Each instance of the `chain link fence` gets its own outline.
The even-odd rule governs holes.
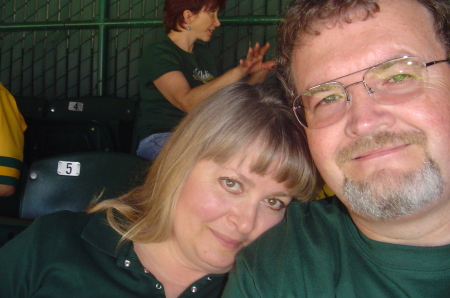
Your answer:
[[[99,95],[113,96],[134,100],[139,100],[137,76],[140,55],[144,47],[153,40],[164,35],[162,20],[164,0],[0,0],[0,81],[16,96],[43,98],[48,100]],[[223,26],[216,29],[209,46],[215,55],[220,68],[223,72],[237,64],[239,59],[245,57],[249,46],[259,43],[270,42],[272,46],[267,56],[274,59],[275,45],[275,23],[289,2],[282,0],[228,0],[225,11],[219,16]]]

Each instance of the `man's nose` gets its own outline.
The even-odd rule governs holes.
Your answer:
[[[388,107],[379,103],[372,98],[373,89],[369,86],[366,88],[364,84],[358,84],[362,82],[358,82],[357,84],[352,84],[346,88],[351,87],[348,91],[350,97],[350,101],[347,108],[346,119],[346,134],[353,137],[358,136],[367,136],[390,127],[395,123],[395,118]]]

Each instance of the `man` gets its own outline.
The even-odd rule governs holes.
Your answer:
[[[450,3],[445,0],[297,0],[290,7],[279,29],[279,73],[299,120],[305,127],[311,152],[324,181],[337,196],[333,199],[315,201],[309,204],[292,203],[284,221],[238,255],[236,268],[231,273],[224,297],[448,297],[450,292],[450,156],[450,66],[447,60],[450,49]]]
[[[17,107],[14,97],[7,91],[0,82],[0,197],[9,196],[14,193],[19,181],[20,171],[22,165],[23,157],[24,136],[23,132],[26,128],[25,122]]]

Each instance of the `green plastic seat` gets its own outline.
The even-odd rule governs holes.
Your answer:
[[[134,153],[135,134],[134,132],[135,118],[137,106],[137,102],[115,97],[101,97],[89,97],[62,99],[50,101],[46,107],[45,118],[50,119],[81,120],[94,120],[102,123],[108,128],[114,145],[115,151],[123,152]]]
[[[20,204],[19,218],[32,219],[38,216],[61,210],[84,211],[91,201],[102,193],[101,199],[105,199],[117,197],[143,182],[149,166],[149,160],[127,153],[115,152],[91,152],[72,153],[44,158],[31,163],[25,182]]]

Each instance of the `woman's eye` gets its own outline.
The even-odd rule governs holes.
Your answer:
[[[235,193],[243,191],[242,190],[242,185],[237,181],[233,179],[227,178],[221,178],[222,185],[228,190],[229,190]]]
[[[266,204],[272,209],[277,210],[281,210],[285,208],[286,208],[286,204],[282,201],[276,198],[269,198],[265,200]]]

